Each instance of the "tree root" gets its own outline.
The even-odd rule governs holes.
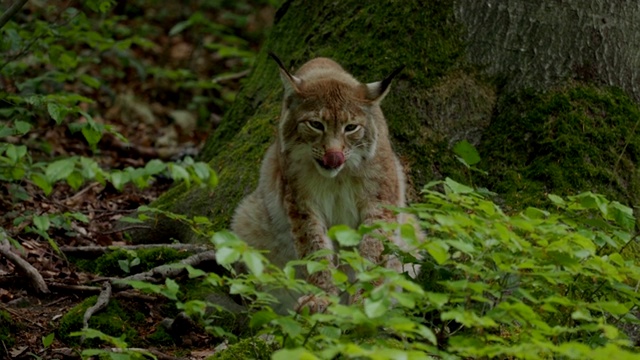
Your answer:
[[[4,230],[0,228],[0,254],[13,263],[18,271],[26,275],[33,288],[39,293],[43,294],[50,292],[41,274],[28,262],[12,251],[8,238]]]

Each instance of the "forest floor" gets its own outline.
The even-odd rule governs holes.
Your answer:
[[[44,160],[77,156],[91,157],[105,169],[123,169],[127,167],[142,167],[152,159],[174,161],[189,156],[195,157],[208,135],[222,118],[250,65],[246,58],[259,48],[264,30],[272,21],[275,9],[269,4],[244,2],[232,10],[204,9],[204,16],[214,24],[226,26],[225,34],[218,34],[221,39],[231,36],[244,39],[245,58],[226,57],[214,49],[201,46],[218,36],[203,28],[194,28],[176,35],[168,35],[175,24],[186,19],[198,9],[163,9],[172,16],[160,20],[153,14],[160,6],[139,1],[137,9],[114,9],[125,19],[120,21],[121,26],[137,29],[142,23],[152,28],[147,39],[156,44],[152,49],[133,48],[130,55],[141,66],[174,70],[187,68],[198,80],[209,80],[220,75],[227,77],[214,89],[183,86],[178,82],[151,76],[143,76],[130,65],[112,60],[108,53],[102,54],[90,72],[100,73],[101,67],[112,67],[121,74],[107,85],[90,93],[84,88],[68,89],[95,100],[90,109],[96,121],[108,125],[128,139],[128,144],[110,134],[104,134],[95,151],[90,148],[80,133],[72,133],[67,126],[57,126],[48,118],[35,119],[33,130],[24,138],[8,139],[17,144],[26,144],[32,153]],[[80,269],[53,247],[106,246],[127,244],[121,232],[114,230],[114,224],[122,217],[132,214],[139,206],[149,204],[172,185],[171,179],[158,178],[146,188],[141,189],[129,184],[119,191],[108,183],[90,182],[75,190],[65,183],[57,183],[48,197],[34,184],[26,180],[20,185],[0,181],[0,226],[21,245],[20,253],[44,278],[51,293],[37,295],[12,262],[0,255],[0,309],[10,313],[13,344],[1,343],[0,354],[4,353],[13,359],[79,358],[77,351],[57,338],[48,346],[43,345],[43,339],[57,330],[60,320],[69,310],[99,290],[99,276]],[[158,358],[202,359],[211,354],[216,346],[211,337],[201,333],[184,340],[178,345],[159,347],[149,343],[149,348],[156,348]],[[159,309],[163,302],[156,298],[135,297],[122,303],[142,310],[147,320],[138,324],[136,330],[142,338],[154,331],[163,318]],[[34,230],[34,216],[66,213],[83,214],[89,221],[77,219],[52,225],[48,233],[50,241]],[[14,79],[0,79],[11,88]],[[39,10],[26,6],[25,11],[35,14]],[[97,286],[95,291],[82,290],[84,286]]]

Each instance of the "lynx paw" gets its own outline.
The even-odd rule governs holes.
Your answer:
[[[296,312],[300,312],[304,307],[308,308],[311,314],[316,313],[323,313],[326,309],[330,303],[328,299],[311,294],[312,295],[305,295],[300,297],[297,302],[295,309]]]

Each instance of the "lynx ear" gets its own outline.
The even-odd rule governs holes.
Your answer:
[[[366,84],[367,90],[367,99],[374,102],[379,102],[385,97],[389,90],[389,86],[395,76],[399,74],[404,68],[404,65],[396,69],[389,75],[381,81]]]
[[[289,73],[289,72],[285,67],[280,59],[273,53],[269,51],[269,55],[273,58],[279,67],[280,71],[280,76],[283,84],[285,88],[285,94],[289,94],[293,92],[298,93],[302,84],[302,79],[299,78]]]

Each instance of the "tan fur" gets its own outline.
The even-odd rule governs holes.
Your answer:
[[[304,258],[316,251],[323,249],[338,250],[326,234],[332,225],[345,224],[355,228],[362,224],[369,224],[380,220],[391,221],[397,220],[395,214],[382,205],[405,206],[405,180],[402,168],[390,144],[386,122],[379,105],[388,89],[381,87],[381,83],[361,84],[334,61],[326,58],[316,58],[306,63],[293,76],[281,67],[281,75],[285,88],[285,93],[277,138],[268,150],[263,160],[258,188],[243,200],[237,209],[232,224],[232,230],[244,240],[256,248],[268,250],[267,256],[276,265],[282,267],[290,260]],[[359,247],[361,255],[375,263],[388,265],[401,272],[403,266],[396,260],[388,261],[382,257],[383,245],[372,237],[365,237]],[[329,270],[312,274],[307,280],[331,294],[338,294],[332,285]],[[313,311],[320,311],[327,304],[309,295],[297,299],[297,306],[310,306]],[[283,311],[294,306],[296,298],[279,294]],[[336,155],[332,157],[326,154],[333,151]]]

